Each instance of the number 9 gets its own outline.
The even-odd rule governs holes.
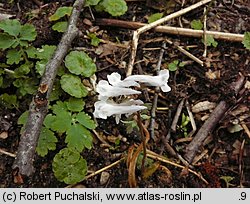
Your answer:
[[[241,200],[246,200],[246,192],[241,192]]]

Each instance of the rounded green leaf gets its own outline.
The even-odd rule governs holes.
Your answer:
[[[104,10],[113,16],[120,16],[126,13],[126,12],[128,8],[126,2],[123,0],[104,0],[100,3],[104,8]]]
[[[82,75],[86,77],[90,77],[91,76],[95,73],[96,69],[96,66],[92,59],[84,52],[82,51],[72,51],[66,56],[65,61],[65,65],[71,73],[78,75]]]
[[[157,20],[158,20],[163,17],[163,13],[155,13],[151,15],[148,17],[148,23],[151,23]]]
[[[72,7],[61,7],[59,8],[58,8],[56,12],[51,16],[49,18],[50,21],[54,21],[58,20],[66,15],[69,16],[70,16],[72,9]]]
[[[87,172],[87,162],[81,157],[80,153],[72,149],[68,148],[64,148],[54,157],[52,165],[52,168],[55,176],[59,181],[64,182],[67,184],[75,184],[83,180],[84,179]]]
[[[15,49],[12,49],[8,50],[6,57],[7,57],[7,64],[11,65],[15,63],[16,64],[20,64],[18,63],[22,60],[22,56],[21,51]]]
[[[76,97],[77,98],[81,98],[87,96],[88,92],[85,86],[81,83],[81,79],[78,77],[73,75],[67,74],[66,74],[61,77],[60,83],[63,90],[72,96]]]
[[[250,50],[250,32],[245,32],[244,34],[244,38],[242,42],[245,48],[249,50]]]

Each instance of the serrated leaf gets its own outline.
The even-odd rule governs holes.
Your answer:
[[[72,9],[72,7],[61,7],[57,9],[55,13],[51,16],[49,17],[49,21],[54,21],[58,20],[63,17],[67,15],[68,16],[70,16]]]
[[[41,61],[37,61],[35,67],[37,73],[41,76],[44,74],[46,67],[46,65],[48,61],[46,60],[39,60]]]
[[[69,148],[64,148],[54,157],[52,165],[52,168],[55,176],[59,181],[64,182],[67,184],[75,184],[83,180],[84,179],[87,172],[87,162],[81,157],[80,153],[76,151]]]
[[[92,146],[92,136],[91,134],[86,128],[79,124],[72,124],[66,133],[68,135],[66,136],[65,141],[66,142],[68,147],[74,149],[75,149],[80,152],[84,149],[84,147],[88,148],[89,150]]]
[[[85,3],[84,7],[85,6],[94,6],[98,4],[101,0],[86,0]]]
[[[31,68],[33,67],[33,63],[31,62],[25,62],[27,63],[20,65],[17,69],[16,67],[14,75],[16,78],[20,78],[29,73]]]
[[[18,103],[16,95],[10,95],[6,93],[5,93],[1,95],[0,96],[0,106],[2,106],[6,108],[12,109],[14,108],[18,108]]]
[[[5,19],[5,20],[0,21],[0,29],[1,29],[5,32],[12,36],[13,36],[17,37],[19,34],[21,30],[21,25],[19,21],[15,19],[13,20],[9,19]]]
[[[61,87],[64,91],[72,96],[73,96],[77,98],[81,98],[87,96],[88,92],[85,86],[81,83],[81,79],[79,77],[72,75],[68,74],[66,74],[62,76],[60,81]]]
[[[53,30],[58,32],[62,32],[62,33],[66,31],[67,30],[68,22],[64,21],[63,22],[59,22],[55,23],[52,27]]]
[[[94,129],[96,128],[96,124],[95,123],[88,114],[87,114],[83,112],[77,114],[75,120],[76,118],[76,122],[77,121],[84,126],[89,129]]]
[[[52,106],[52,110],[54,114],[61,114],[59,113],[64,112],[68,111],[68,109],[66,103],[65,103],[61,101],[57,101],[57,103],[56,104]]]
[[[69,110],[75,112],[79,112],[83,110],[85,103],[82,99],[79,99],[71,97],[68,101],[67,104],[68,111]]]
[[[15,49],[12,49],[8,50],[6,57],[7,57],[7,64],[11,65],[15,63],[16,64],[20,64],[18,63],[22,60],[22,56],[21,51]]]
[[[195,29],[196,30],[202,30],[203,26],[203,22],[202,24],[201,20],[195,20],[191,21],[191,28]]]
[[[96,66],[92,59],[84,52],[82,51],[72,51],[66,56],[65,61],[65,65],[71,73],[78,75],[82,75],[86,77],[90,77],[91,76],[95,73],[96,69]]]
[[[113,16],[120,16],[126,13],[126,12],[128,8],[126,2],[123,0],[105,0],[101,1],[100,5],[104,7],[104,10]]]
[[[44,126],[49,129],[50,127],[51,129],[51,124],[56,120],[56,116],[52,115],[53,114],[50,114],[46,115],[46,116],[43,123]]]
[[[9,48],[13,46],[13,45],[16,41],[13,37],[8,35],[9,34],[1,33],[0,34],[0,49],[4,49],[2,50]]]
[[[242,42],[245,48],[248,48],[246,49],[250,50],[250,32],[245,32],[244,34],[244,38]]]
[[[26,47],[25,51],[29,59],[30,58],[36,58],[37,50],[35,47],[31,46],[27,48]]]
[[[148,23],[151,23],[162,18],[163,17],[163,13],[157,13],[150,15],[148,18]]]
[[[43,45],[41,48],[37,49],[37,53],[36,54],[38,59],[45,60],[47,60],[48,61],[52,56],[56,48],[56,46],[50,45]]]
[[[215,41],[213,36],[212,35],[208,35],[205,37],[207,37],[206,41],[207,39],[206,43],[208,47],[209,46],[217,47],[218,43],[219,42]],[[203,41],[204,43],[204,40]]]
[[[45,127],[43,127],[40,134],[38,142],[36,149],[37,154],[43,157],[48,154],[48,151],[51,150],[55,150],[56,148],[56,142],[58,141],[56,137],[53,132]]]
[[[17,79],[13,82],[14,86],[18,87],[19,88],[18,91],[21,95],[22,96],[24,96],[28,94],[33,94],[35,93],[37,89],[36,84],[37,86],[37,81],[32,78],[27,78],[29,79]]]
[[[63,133],[70,129],[72,121],[71,113],[66,111],[61,111],[61,112],[57,114],[55,119],[51,125],[51,128],[53,131],[57,131],[59,133]]]
[[[31,24],[26,24],[22,26],[20,32],[20,37],[19,35],[20,40],[27,41],[34,41],[36,39],[37,33],[35,27]]]

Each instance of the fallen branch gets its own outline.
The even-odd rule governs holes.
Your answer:
[[[166,16],[149,24],[147,24],[133,32],[132,44],[131,49],[131,54],[126,75],[129,76],[132,74],[133,67],[136,56],[137,48],[140,34],[141,34],[155,27],[172,19],[180,16],[207,3],[211,1],[212,0],[203,0],[186,8],[180,10],[176,12]]]
[[[204,31],[202,30],[196,30],[185,28],[176,27],[168,26],[158,26],[153,29],[153,31],[157,32],[170,34],[177,35],[192,37],[200,38],[204,36]],[[131,29],[134,30],[144,26],[148,24],[146,24],[138,22],[127,21],[112,19],[98,18],[100,19],[96,19],[96,24],[101,26],[101,25],[118,27],[123,28]],[[242,34],[229,33],[213,31],[206,31],[206,34],[209,35],[213,36],[214,39],[229,41],[236,42],[242,42],[244,38],[244,35]]]
[[[222,118],[230,106],[229,105],[226,101],[221,101],[216,107],[211,114],[209,118],[208,118],[200,129],[194,137],[192,141],[188,144],[185,151],[186,153],[183,157],[191,164],[196,154],[200,148],[202,146],[203,142],[207,137],[213,130],[217,124]],[[240,74],[239,78],[236,82],[232,83],[230,89],[232,89],[236,95],[237,95],[241,88],[244,82],[245,77],[244,76]]]
[[[48,99],[53,87],[53,83],[57,73],[58,68],[70,47],[72,40],[77,36],[78,32],[76,25],[81,10],[85,0],[76,0],[73,6],[72,13],[69,20],[69,24],[67,30],[64,34],[52,58],[48,63],[44,74],[41,80],[38,90],[31,103],[29,109],[29,115],[23,132],[21,136],[16,158],[13,165],[13,169],[18,169],[20,174],[23,175],[30,176],[34,172],[33,161],[34,156],[37,143],[40,133],[44,119],[47,113],[48,107]]]

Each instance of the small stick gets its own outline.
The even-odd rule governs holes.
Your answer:
[[[193,130],[186,136],[188,137],[192,137],[192,136],[195,132],[197,129],[196,124],[194,119],[193,114],[191,110],[190,105],[187,99],[185,104],[186,106],[186,107],[189,117],[191,124]]]
[[[15,159],[16,155],[15,154],[8,152],[0,148],[0,153],[3,154],[7,155],[11,157],[14,157]]]
[[[219,103],[202,126],[193,139],[187,146],[186,149],[186,153],[184,157],[189,163],[193,163],[192,162],[200,147],[202,146],[203,142],[207,137],[213,130],[217,124],[222,118],[228,109],[229,108],[229,104],[225,101],[220,101]],[[245,78],[240,72],[240,76],[237,81],[232,83],[230,87],[237,95],[240,90],[240,89],[243,85]]]
[[[158,86],[157,88],[156,86],[155,91],[154,97],[151,110],[150,127],[149,125],[150,135],[151,139],[154,139],[154,129],[156,113],[158,97],[158,94],[160,90]],[[166,44],[167,43],[163,42],[162,48],[161,48],[158,61],[156,68],[157,74],[159,73],[161,66],[164,52],[166,48]]]
[[[179,104],[177,108],[177,110],[172,123],[171,127],[171,131],[175,133],[176,131],[177,124],[182,110],[183,108],[184,103],[185,99],[183,98]]]
[[[202,61],[198,58],[193,55],[189,52],[184,49],[180,46],[179,45],[175,45],[171,40],[167,39],[165,39],[166,42],[172,45],[174,45],[174,47],[175,47],[181,52],[187,56],[191,59],[193,60],[202,66],[204,65],[203,62],[204,61]]]
[[[137,50],[138,42],[140,34],[141,34],[155,27],[172,19],[180,16],[207,3],[211,1],[212,0],[203,0],[186,8],[180,10],[176,12],[166,16],[158,20],[144,26],[140,28],[133,32],[132,44],[131,49],[131,56],[129,61],[128,68],[126,75],[129,76],[132,74],[133,67],[135,60]]]
[[[188,168],[185,166],[183,166],[174,162],[168,160],[168,159],[149,150],[147,150],[147,156],[150,158],[160,161],[164,163],[169,164],[176,167],[183,169],[187,168],[187,170],[191,173],[192,173],[201,179],[205,184],[209,184],[204,178],[201,174],[194,171],[189,168]]]
[[[195,30],[187,28],[174,27],[170,26],[158,26],[153,29],[156,32],[165,33],[175,35],[179,35],[183,36],[200,38],[204,36],[204,31],[202,30]],[[104,18],[100,19],[100,18],[95,20],[97,25],[111,26],[117,27],[130,29],[134,30],[146,25],[148,24],[146,24],[138,22],[126,21],[114,19],[106,19]],[[244,38],[244,34],[229,33],[214,31],[206,31],[206,34],[209,35],[213,36],[214,39],[229,41],[234,42],[242,42]]]
[[[246,124],[244,123],[241,124],[241,125],[247,135],[248,135],[248,136],[250,140],[250,131]]]
[[[207,21],[206,23],[207,19],[207,10],[205,6],[204,11],[204,20],[203,25],[204,29],[203,27],[204,35],[203,34],[204,43],[204,51],[203,56],[204,58],[207,57]]]
[[[102,172],[111,168],[115,166],[125,159],[125,157],[122,157],[122,158],[109,165],[102,168],[88,175],[83,179],[86,180]]]

